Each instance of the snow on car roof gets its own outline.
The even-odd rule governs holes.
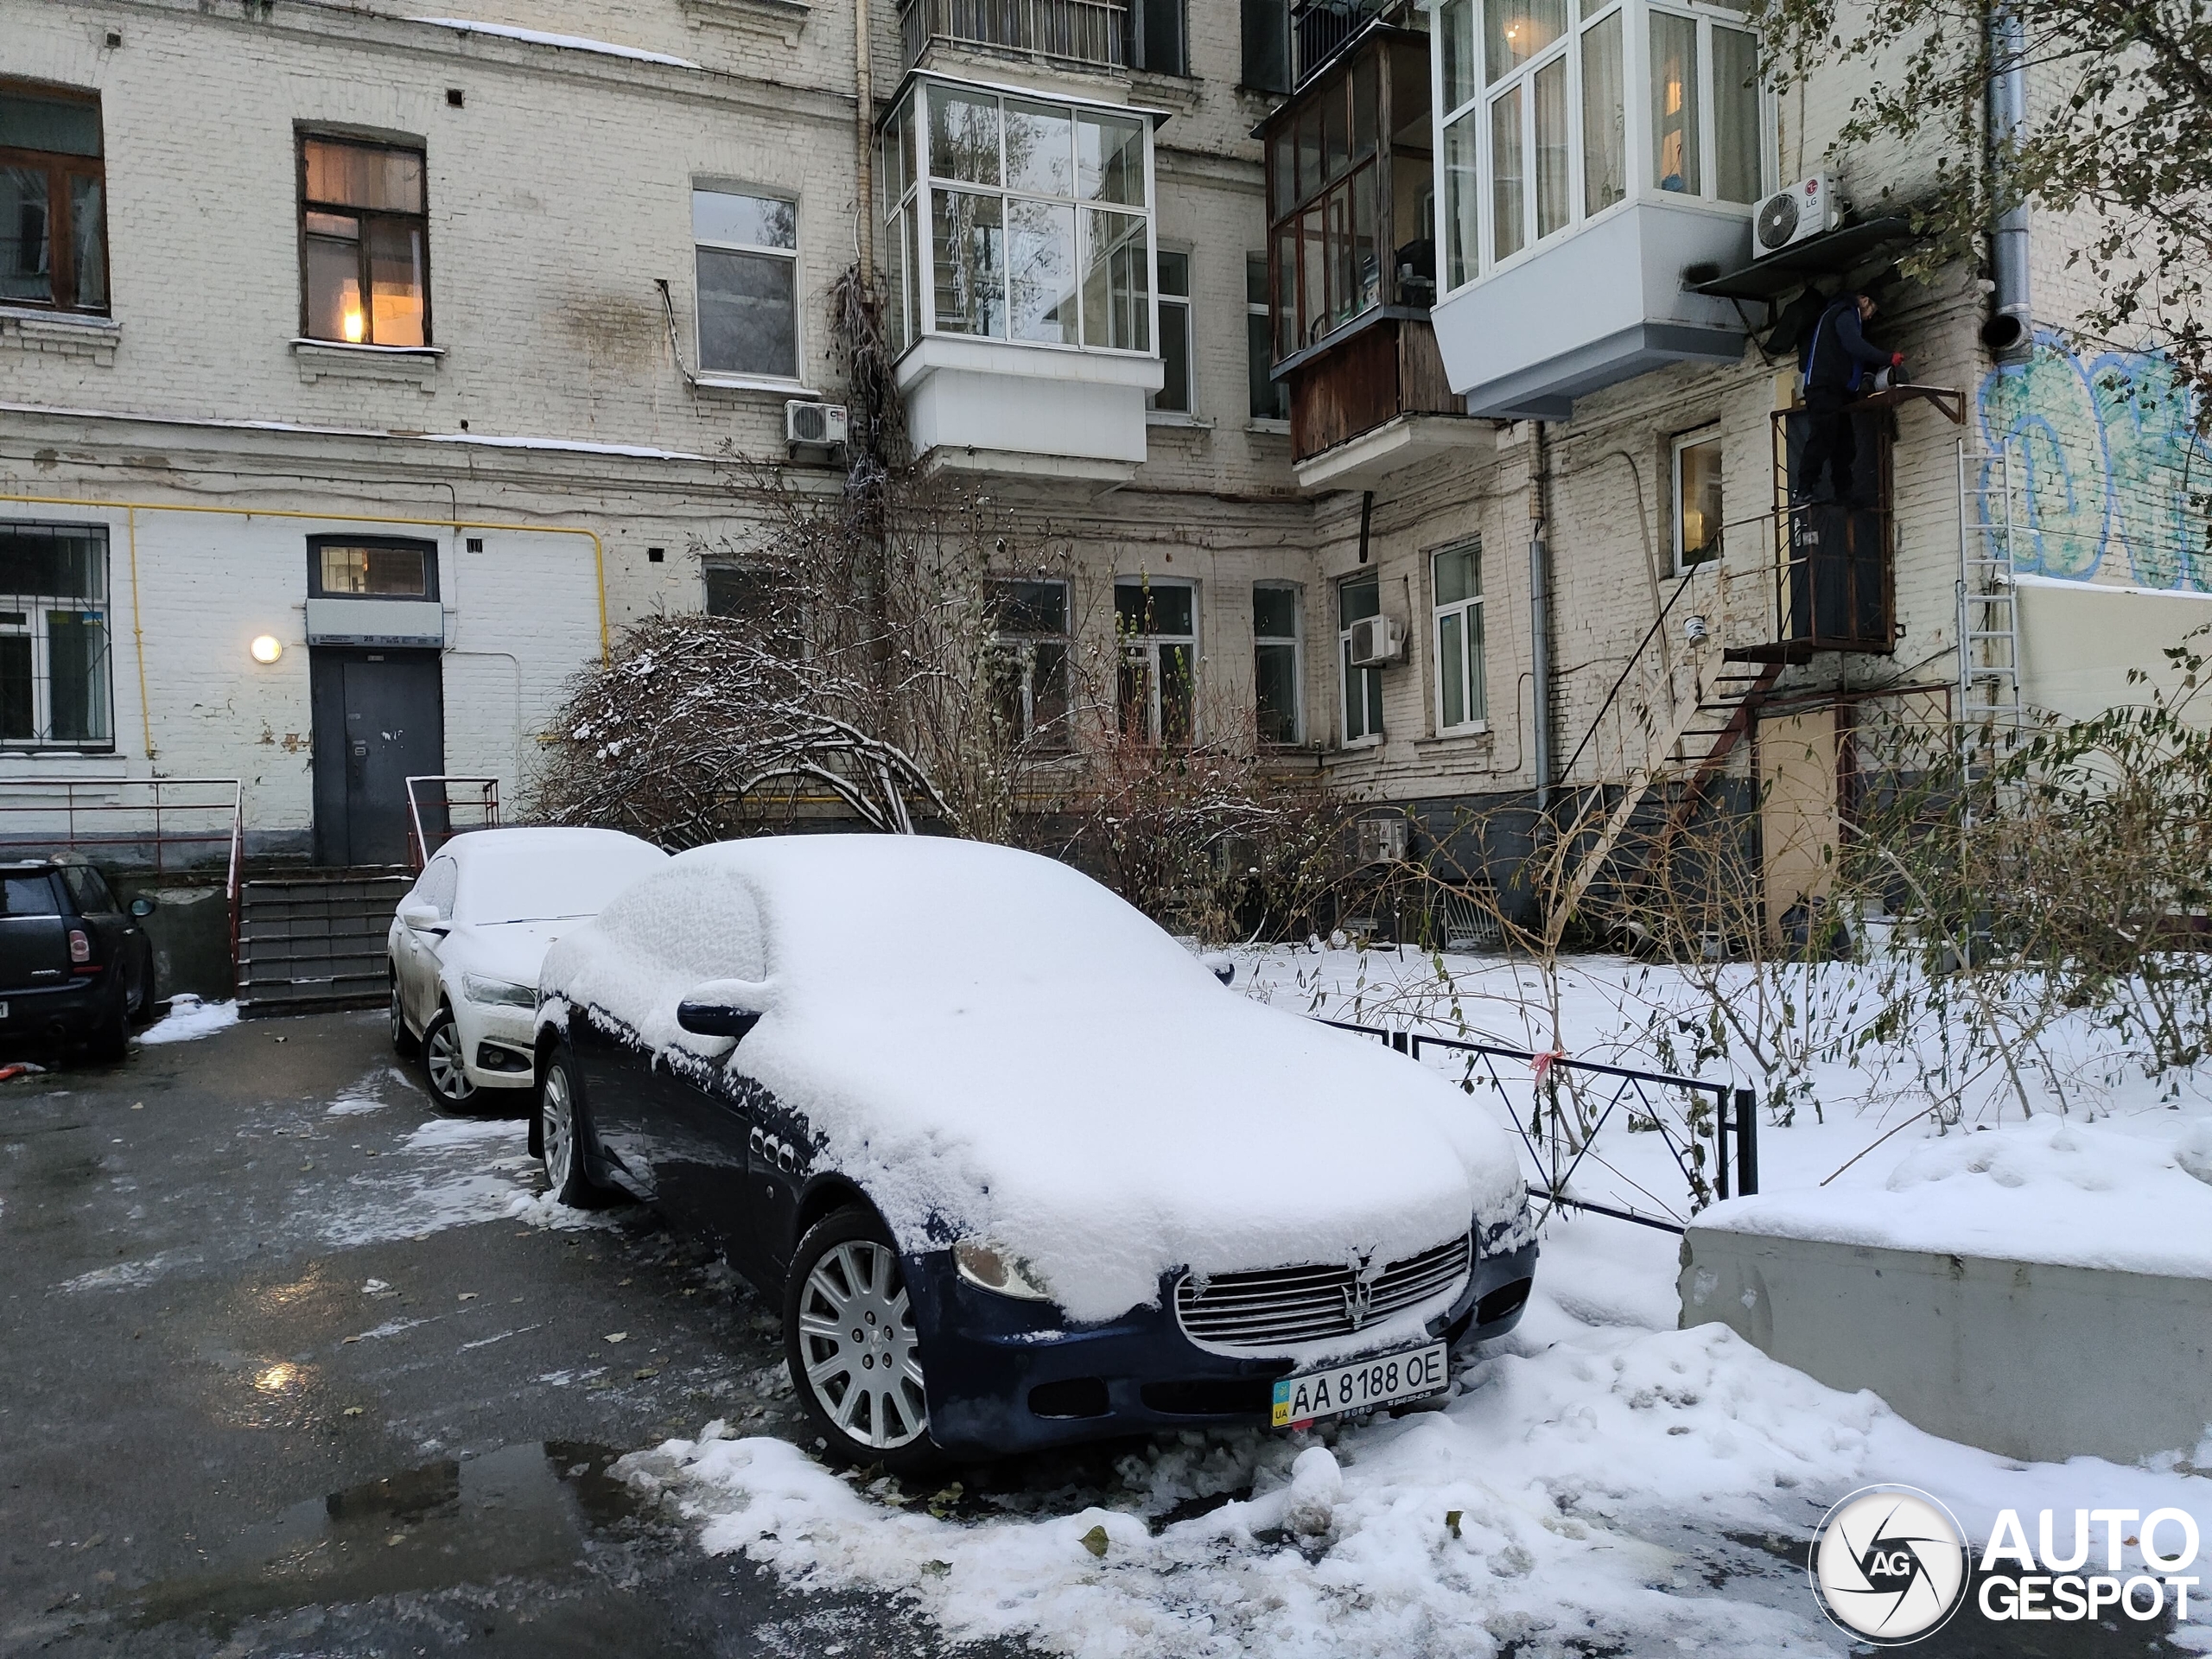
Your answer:
[[[667,862],[668,855],[634,836],[603,829],[558,827],[513,827],[469,831],[453,836],[440,848],[438,855],[453,857],[460,871],[454,918],[469,923],[489,924],[593,915],[632,883]]]
[[[1228,991],[1162,930],[1097,883],[1056,861],[1001,847],[932,837],[821,836],[756,838],[683,853],[552,947],[540,982],[548,992],[613,1017],[652,1047],[718,1058],[732,1045],[680,1032],[676,1005],[707,981],[752,982],[761,1021],[743,1041],[741,1069],[804,1119],[820,1144],[815,1166],[842,1169],[867,1191],[906,1249],[984,1235],[1031,1258],[1071,1318],[1102,1319],[1159,1297],[1160,1274],[1179,1266],[1206,1274],[1297,1263],[1400,1260],[1464,1232],[1475,1215],[1503,1219],[1522,1202],[1511,1147],[1459,1090],[1408,1059]]]

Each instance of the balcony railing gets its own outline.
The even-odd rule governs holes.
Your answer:
[[[1051,60],[1077,67],[1117,69],[1128,63],[1128,6],[1103,0],[909,0],[901,15],[906,59],[912,65],[932,42]]]
[[[1301,0],[1292,10],[1294,86],[1301,86],[1332,59],[1368,22],[1389,10],[1393,0]]]

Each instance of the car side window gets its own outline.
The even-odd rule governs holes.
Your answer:
[[[60,898],[50,876],[42,873],[37,874],[6,877],[4,880],[5,913],[10,916],[50,916],[61,914]]]
[[[435,905],[442,920],[451,920],[457,898],[458,868],[456,862],[449,857],[442,856],[432,861],[416,887],[415,898],[419,902]]]
[[[90,914],[111,913],[120,908],[100,874],[88,866],[65,866],[65,878],[81,913]]]

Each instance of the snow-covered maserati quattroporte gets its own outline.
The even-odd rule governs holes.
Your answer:
[[[796,1392],[836,1456],[902,1469],[1105,1435],[1230,1423],[1287,1424],[1415,1401],[1446,1387],[1450,1344],[1510,1329],[1528,1297],[1536,1250],[1514,1152],[1503,1132],[1452,1082],[1375,1043],[1265,1006],[1231,989],[1162,930],[1090,879],[1052,860],[981,843],[917,836],[799,836],[722,843],[678,855],[555,944],[541,972],[532,1143],[560,1199],[578,1204],[617,1187],[707,1235],[781,1308]]]

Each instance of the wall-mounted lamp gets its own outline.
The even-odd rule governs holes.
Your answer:
[[[265,665],[276,664],[282,656],[283,648],[281,641],[273,635],[263,634],[254,639],[250,646],[250,654],[256,662]]]

